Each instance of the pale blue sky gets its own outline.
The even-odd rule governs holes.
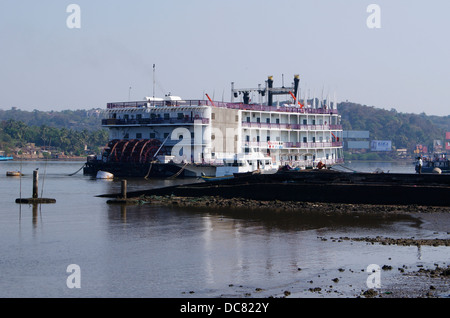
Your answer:
[[[48,110],[104,108],[107,102],[127,100],[131,89],[131,99],[139,100],[152,94],[152,65],[156,64],[156,96],[171,93],[187,99],[201,99],[206,92],[217,100],[230,100],[230,83],[235,82],[235,87],[256,87],[273,74],[276,86],[281,85],[283,73],[286,86],[290,84],[295,74],[300,74],[302,89],[318,96],[336,93],[338,102],[348,100],[354,102],[387,109],[395,108],[400,112],[450,115],[450,40],[450,1],[374,0],[168,0],[161,1],[127,0],[47,0],[43,1],[0,0],[0,109],[8,109],[14,106],[24,110]],[[379,4],[381,11],[381,29],[369,29],[366,24],[368,4]],[[69,29],[65,23],[69,15],[66,11],[67,6],[73,3],[81,7],[81,29]]]

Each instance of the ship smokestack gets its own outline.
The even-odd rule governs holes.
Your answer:
[[[268,106],[273,106],[273,94],[271,90],[273,87],[273,76],[269,76],[268,79]]]
[[[299,80],[300,82],[299,75],[295,75],[294,78],[294,95],[297,99],[298,98],[297,93],[298,95]]]
[[[249,93],[250,92],[247,91],[243,92],[243,100],[244,104],[248,105],[250,100]]]

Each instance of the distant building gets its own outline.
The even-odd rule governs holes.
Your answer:
[[[442,152],[443,148],[443,145],[441,140],[434,140],[433,143],[433,150],[435,153],[439,153]]]
[[[445,147],[446,150],[450,150],[450,132],[446,132],[446,136]]]
[[[415,154],[427,154],[428,152],[428,147],[424,145],[420,144],[418,144],[417,146],[416,144],[416,149],[414,151]]]
[[[370,134],[369,131],[343,131],[344,150],[357,150],[368,149],[370,148],[369,141]]]
[[[406,158],[407,156],[407,149],[405,148],[400,148],[396,150],[397,152],[397,156],[400,158]]]
[[[392,142],[389,140],[372,140],[371,143],[371,151],[376,152],[388,152],[392,151]]]

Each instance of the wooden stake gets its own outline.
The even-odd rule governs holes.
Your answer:
[[[34,170],[33,173],[33,190],[32,188],[33,199],[37,199],[38,197],[38,185],[39,175],[38,170]]]
[[[122,180],[121,183],[121,191],[122,199],[127,199],[127,180]]]

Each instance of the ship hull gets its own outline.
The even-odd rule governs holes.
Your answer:
[[[170,163],[162,163],[158,162],[148,163],[132,163],[110,162],[105,162],[98,160],[93,161],[88,161],[83,169],[84,176],[85,175],[97,176],[98,171],[105,171],[113,174],[115,177],[122,178],[128,177],[129,178],[168,178],[172,177],[187,178],[198,177],[202,175],[212,176],[215,175],[215,167],[211,166],[189,165]]]
[[[107,162],[97,161],[86,162],[83,172],[86,175],[96,176],[99,171],[105,171],[111,173],[116,177],[122,178],[127,177],[134,178],[132,177],[141,178],[139,177],[160,178],[169,177],[173,175],[178,172],[180,168],[174,165],[169,164],[151,163],[144,164],[128,163]]]

